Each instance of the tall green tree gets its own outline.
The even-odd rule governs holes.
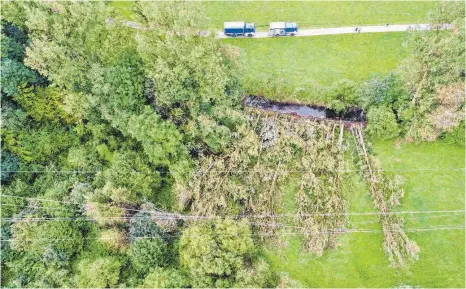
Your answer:
[[[441,1],[430,15],[430,22],[433,29],[428,31],[412,31],[409,44],[412,49],[411,55],[400,68],[400,73],[408,91],[411,95],[410,99],[400,109],[399,115],[406,128],[407,136],[414,139],[435,140],[441,131],[427,117],[441,104],[436,92],[443,87],[462,82],[464,88],[465,68],[464,60],[465,56],[465,25],[464,21],[465,13],[464,3],[457,1]],[[441,24],[451,24],[451,30],[441,30]],[[459,103],[464,103],[464,94]]]
[[[240,92],[235,74],[235,61],[228,54],[224,47],[212,36],[207,37],[199,36],[200,32],[206,28],[206,18],[195,3],[179,2],[171,3],[165,2],[140,3],[137,10],[144,28],[138,31],[137,39],[138,43],[138,50],[141,56],[146,73],[154,83],[155,104],[160,114],[172,120],[186,135],[185,140],[194,148],[204,147],[217,153],[224,149],[228,141],[229,131],[234,130],[235,110],[240,105]],[[213,139],[222,140],[220,144]]]
[[[180,242],[180,258],[182,267],[188,271],[191,281],[193,287],[233,287],[236,282],[253,287],[262,285],[253,282],[244,271],[248,267],[246,260],[253,258],[255,249],[253,241],[251,237],[251,231],[248,224],[243,221],[239,222],[231,220],[222,220],[209,223],[195,224],[184,230]],[[257,276],[258,280],[262,277]]]

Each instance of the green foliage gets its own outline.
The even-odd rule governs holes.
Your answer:
[[[104,2],[84,2],[80,3],[66,2],[55,3],[39,2],[22,3],[26,19],[25,23],[30,37],[34,45],[26,49],[27,56],[25,60],[25,64],[36,70],[60,87],[88,89],[90,85],[90,80],[87,74],[92,64],[99,63],[97,50],[99,49],[100,44],[107,34],[105,6]]]
[[[335,83],[329,88],[327,90],[325,94],[326,101],[330,104],[330,107],[336,110],[343,110],[349,105],[355,105],[357,96],[356,91],[356,87],[355,83],[349,80],[344,79]]]
[[[161,231],[151,218],[151,214],[147,212],[138,212],[132,217],[130,221],[129,236],[132,242],[135,242],[137,238],[141,238],[148,237],[154,239],[158,237],[161,238]]]
[[[27,85],[36,83],[38,80],[37,74],[25,66],[21,63],[15,60],[7,58],[3,59],[2,57],[1,63],[2,91],[7,95],[11,96],[19,93],[18,87],[21,85]]]
[[[118,203],[140,203],[146,201],[150,201],[155,199],[157,191],[160,187],[161,183],[160,173],[148,164],[146,160],[141,157],[138,153],[131,151],[122,151],[113,153],[113,159],[107,169],[97,175],[96,180],[97,186],[103,189],[98,193]]]
[[[234,73],[235,69],[234,60],[216,39],[212,37],[199,37],[198,32],[205,28],[206,19],[196,4],[181,2],[173,3],[155,2],[137,6],[138,14],[145,26],[153,28],[138,31],[138,50],[141,56],[147,74],[153,82],[156,97],[155,101],[158,111],[184,130],[189,132],[191,146],[204,146],[216,152],[224,148],[224,140],[230,129],[218,121],[231,113],[231,108],[238,108],[240,97],[237,80]],[[204,117],[203,121],[195,122],[200,117]]]
[[[131,245],[128,251],[128,255],[134,268],[140,273],[146,273],[152,268],[157,267],[161,267],[166,265],[168,260],[168,252],[167,244],[162,239],[156,238],[152,238],[150,239],[136,239]]]
[[[14,95],[14,100],[25,109],[34,120],[39,121],[54,123],[61,121],[64,123],[69,123],[73,122],[73,117],[66,112],[64,108],[64,93],[56,88],[50,86],[45,88],[39,87],[36,88],[32,87],[21,87],[18,94]]]
[[[235,283],[233,287],[240,288],[254,288],[252,287],[261,288],[269,288],[273,287],[276,283],[273,273],[268,263],[263,259],[259,259],[250,266],[245,266],[237,273]]]
[[[375,76],[364,82],[362,86],[357,90],[358,102],[363,108],[367,109],[374,106],[381,106],[383,105],[396,108],[397,107],[396,102],[402,102],[409,98],[404,90],[403,85],[398,76],[392,73],[391,73],[383,77],[379,76]]]
[[[231,287],[234,283],[235,277],[238,271],[245,265],[244,260],[251,257],[255,248],[250,235],[251,231],[246,221],[237,222],[232,220],[221,220],[215,222],[203,224],[196,224],[192,225],[183,231],[180,243],[180,258],[182,267],[186,269],[189,273],[193,287]]]
[[[139,114],[142,110],[145,101],[142,93],[144,81],[143,73],[140,61],[133,58],[122,59],[114,66],[105,67],[93,66],[91,73],[93,81],[92,93],[95,98],[91,101],[97,106],[101,106],[101,110],[104,112],[104,116],[110,120],[120,117],[121,112],[135,114]],[[133,55],[137,55],[135,50]],[[128,54],[132,51],[126,51]]]
[[[184,288],[189,287],[190,284],[187,276],[179,270],[172,268],[154,268],[149,272],[145,278],[143,284],[140,286],[143,288]]]
[[[464,120],[462,123],[451,132],[444,135],[443,138],[446,142],[465,147],[465,125]]]
[[[11,287],[22,288],[26,287],[39,288],[47,288],[71,287],[70,272],[67,268],[60,268],[53,266],[48,266],[36,258],[26,254],[25,256],[17,256],[14,261],[8,263],[1,269],[7,269],[1,273],[6,271],[14,277],[6,287]]]
[[[137,140],[140,141],[149,160],[155,165],[162,165],[166,166],[177,161],[180,158],[185,157],[186,151],[181,143],[182,135],[177,130],[175,126],[169,121],[163,121],[158,114],[153,111],[149,106],[146,106],[144,112],[139,115],[135,115],[130,118],[128,124],[128,133]]]
[[[5,130],[4,134],[6,139],[4,145],[6,149],[19,156],[23,160],[27,162],[48,163],[51,159],[58,160],[61,153],[66,152],[71,146],[75,145],[78,141],[76,134],[71,131],[67,131],[64,127],[57,125],[51,125],[47,124],[37,129],[33,127],[24,127],[17,131]]]
[[[81,251],[83,242],[82,234],[75,222],[70,221],[50,222],[34,222],[20,221],[13,226],[12,234],[14,239],[13,244],[13,248],[19,251],[26,252],[34,256],[39,256],[44,253],[44,249],[49,248],[53,250],[58,254],[63,256],[64,260],[70,260],[73,256]]]
[[[18,170],[18,161],[17,157],[10,155],[12,154],[6,151],[3,151],[1,155],[1,167],[0,172],[1,170],[1,180],[2,184],[4,184],[8,183],[11,179],[15,172],[14,171]]]
[[[103,257],[92,260],[93,259],[85,259],[79,262],[77,266],[78,273],[76,276],[76,283],[78,287],[89,288],[110,288],[115,287],[118,283],[120,276],[120,271],[121,263],[117,258],[113,257]]]
[[[409,44],[412,49],[411,55],[401,66],[399,71],[407,90],[412,93],[400,112],[400,118],[406,128],[407,137],[416,140],[424,140],[431,141],[436,139],[444,129],[439,129],[430,118],[431,114],[436,114],[437,106],[442,105],[442,97],[438,97],[439,89],[460,83],[461,88],[464,92],[464,78],[466,69],[464,65],[465,51],[465,25],[464,21],[465,9],[463,3],[455,1],[441,1],[430,15],[430,22],[434,29],[429,31],[411,32]],[[445,23],[449,23],[453,26],[451,30],[444,30],[436,29]],[[464,110],[457,106],[452,113]],[[455,126],[459,126],[459,121],[455,121]],[[464,104],[464,95],[461,100]],[[438,119],[443,119],[443,114]],[[460,116],[459,119],[465,118]],[[447,131],[451,130],[450,126]]]
[[[5,36],[2,32],[1,37],[2,46],[1,49],[1,55],[2,59],[7,58],[12,59],[18,61],[22,61],[23,58],[25,53],[25,50],[23,46],[12,38]]]
[[[399,130],[398,125],[395,114],[393,112],[389,107],[383,106],[378,107],[371,107],[368,112],[367,116],[368,122],[366,129],[366,132],[370,137],[378,139],[388,139],[396,137],[399,135]]]

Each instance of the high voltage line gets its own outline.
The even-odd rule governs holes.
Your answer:
[[[311,232],[309,229],[308,232],[279,232],[257,233],[252,233],[224,234],[216,234],[216,236],[230,236],[234,237],[239,236],[272,236],[276,235],[285,236],[293,236],[325,234],[338,233],[346,234],[349,233],[379,233],[387,231],[387,230],[361,229],[337,229],[333,230],[328,230]],[[80,238],[37,238],[27,239],[21,240],[21,242],[40,241],[63,241],[80,239],[85,240],[115,240],[115,238],[107,238],[85,237]],[[421,228],[405,229],[402,231],[415,232],[420,232],[442,230],[465,230],[464,226],[446,226],[442,227],[435,227]],[[138,237],[134,237],[134,239],[175,238],[179,236],[170,236],[168,235],[163,237],[159,236]],[[205,234],[194,234],[184,233],[183,236],[196,237],[205,237]],[[16,239],[4,239],[0,242],[14,242]],[[122,236],[123,239],[132,238],[129,236]],[[392,232],[398,232],[402,230],[388,230]]]
[[[182,219],[208,219],[231,218],[270,218],[310,216],[341,216],[364,215],[390,215],[413,214],[427,214],[450,213],[465,213],[465,209],[459,210],[442,210],[420,211],[403,211],[383,213],[384,212],[363,212],[341,213],[307,213],[303,214],[299,213],[289,214],[291,213],[283,214],[254,214],[214,216],[190,215],[175,213],[164,212],[159,210],[148,210],[132,209],[116,206],[112,206],[107,204],[93,203],[94,204],[105,206],[111,208],[120,208],[129,211],[149,213],[153,215],[160,214],[164,214],[173,218]],[[7,197],[31,200],[46,201],[76,205],[84,205],[80,203],[38,198],[33,198],[8,195],[2,195],[2,197]],[[47,207],[43,208],[47,210]]]
[[[237,173],[245,173],[272,172],[277,172],[302,173],[312,171],[310,170],[263,170],[259,171],[255,170],[208,170],[204,171],[195,171],[195,173],[217,172],[220,173],[224,172]],[[44,170],[40,171],[30,170],[16,170],[11,171],[1,171],[7,173],[61,173],[65,174],[80,173],[94,173],[103,172],[103,170],[96,171],[76,170]],[[466,168],[421,168],[419,169],[380,169],[380,171],[389,172],[397,172],[432,171],[458,171],[465,170]],[[350,170],[330,170],[333,172],[353,172],[368,171],[364,169],[352,169]],[[170,171],[165,171],[164,174],[170,174]],[[131,172],[138,174],[142,172]]]

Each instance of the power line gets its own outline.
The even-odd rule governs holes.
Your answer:
[[[150,214],[152,217],[157,216],[158,218],[162,218],[174,220],[211,220],[229,218],[233,219],[258,218],[269,219],[293,217],[296,218],[322,216],[320,217],[341,216],[355,216],[378,215],[393,215],[416,214],[443,214],[447,213],[452,214],[465,213],[465,209],[459,210],[442,210],[420,211],[410,211],[378,212],[358,212],[336,213],[298,213],[276,214],[254,214],[214,216],[193,215],[165,212],[154,209],[155,210],[146,210],[130,209],[117,206],[113,206],[105,204],[95,203],[96,204],[105,206],[111,208],[120,208],[129,211],[142,212]],[[75,202],[60,201],[47,199],[23,197],[10,195],[2,195],[2,197],[7,197],[24,199],[54,202],[68,204],[73,204],[82,205],[82,204]]]
[[[263,170],[259,171],[255,170],[216,170],[196,171],[195,173],[199,174],[204,173],[210,172],[223,173],[227,172],[230,173],[245,173],[272,172],[305,173],[313,170]],[[7,173],[55,173],[70,174],[77,173],[75,174],[84,173],[82,174],[90,173],[94,173],[103,172],[103,170],[97,171],[65,170],[44,170],[40,171],[34,170],[14,170],[10,171],[1,171]],[[419,169],[379,169],[379,171],[386,172],[409,172],[432,171],[458,171],[465,170],[466,168],[421,168]],[[352,169],[350,170],[329,170],[332,172],[353,172],[368,171],[364,169]],[[172,172],[168,171],[163,174],[169,174]],[[131,173],[141,174],[141,172],[133,172]]]
[[[255,233],[223,234],[214,234],[217,236],[230,236],[234,237],[239,236],[265,236],[269,235],[271,236],[278,235],[282,236],[305,235],[303,236],[310,235],[324,234],[339,233],[345,234],[350,233],[372,233],[395,232],[405,231],[412,232],[421,232],[441,230],[465,230],[464,226],[445,226],[443,227],[439,227],[417,228],[397,230],[385,230],[363,229],[339,229],[319,231],[295,232],[273,232]],[[31,239],[27,239],[21,240],[21,242],[42,241],[60,241],[75,240],[79,238],[33,238]],[[86,240],[115,240],[115,238],[103,238],[87,237],[83,237],[79,239]],[[205,237],[205,234],[194,234],[184,233],[183,236],[196,237]],[[147,237],[134,237],[134,239],[148,239],[161,238],[163,237],[157,236],[149,236]],[[14,242],[16,239],[4,239],[0,242]],[[170,236],[168,235],[162,238],[177,238],[179,236]],[[124,238],[132,238],[129,236],[121,236]]]

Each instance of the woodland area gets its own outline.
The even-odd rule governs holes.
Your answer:
[[[109,3],[97,1],[8,1],[2,6],[1,59],[1,287],[173,288],[209,287],[298,287],[298,283],[274,271],[264,254],[265,247],[280,248],[280,235],[301,236],[303,253],[319,256],[337,248],[342,234],[357,230],[348,225],[349,204],[356,178],[365,184],[380,217],[383,239],[382,247],[392,267],[402,271],[422,256],[422,249],[405,233],[403,217],[389,213],[403,201],[402,177],[383,170],[371,147],[371,141],[397,138],[399,143],[444,141],[464,147],[464,88],[465,69],[464,2],[441,2],[430,15],[432,24],[452,23],[452,30],[410,31],[409,45],[412,52],[398,70],[357,83],[342,79],[331,86],[315,90],[321,100],[340,111],[357,106],[367,111],[367,125],[347,125],[338,121],[317,121],[242,107],[241,99],[248,94],[243,85],[244,60],[238,48],[224,43],[211,36],[199,36],[210,24],[201,7],[188,2],[135,2],[134,13],[142,28],[137,30],[113,19],[115,13]],[[297,213],[286,212],[283,187],[291,183],[299,189],[293,192]],[[263,97],[288,92],[277,83],[268,82]]]

